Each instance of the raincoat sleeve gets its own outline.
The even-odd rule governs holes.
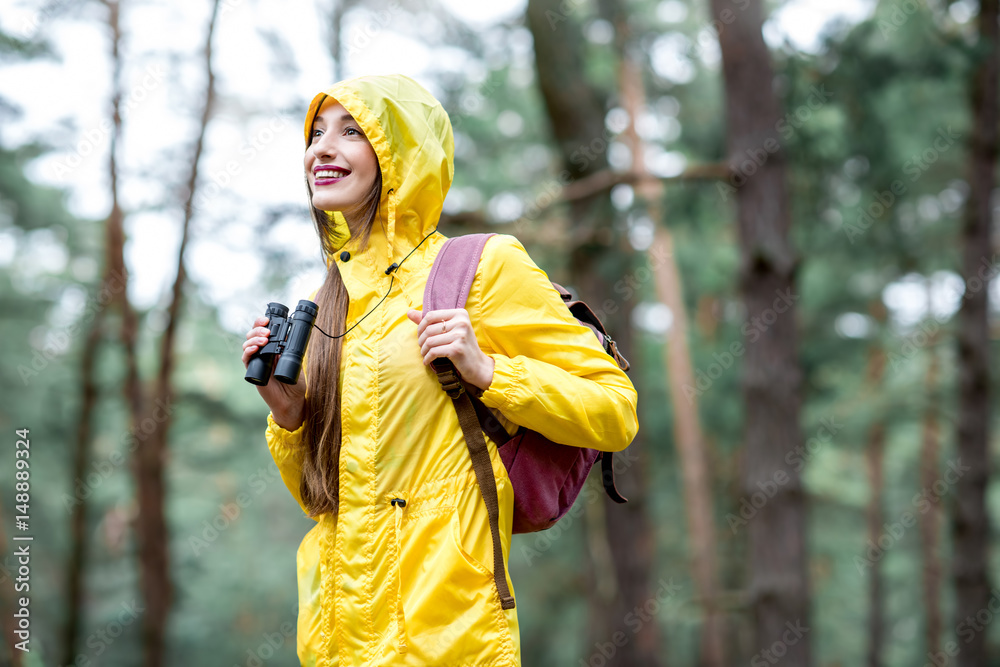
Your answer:
[[[279,470],[281,478],[296,501],[305,513],[309,514],[301,498],[301,478],[303,447],[304,423],[293,431],[289,431],[281,427],[274,421],[273,414],[269,414],[267,420],[266,438],[269,450]],[[304,380],[308,382],[306,371],[308,354],[308,348],[303,357],[302,370]],[[318,288],[310,294],[309,299],[314,300],[318,292]],[[319,517],[312,517],[315,521],[319,521]]]
[[[281,478],[290,492],[304,512],[309,513],[303,503],[300,490],[302,463],[302,452],[304,424],[294,431],[288,431],[277,424],[274,420],[273,415],[269,414],[267,420],[266,438],[269,450],[278,468]],[[313,517],[317,522],[319,518]]]
[[[510,421],[540,433],[554,442],[606,451],[620,451],[630,444],[637,432],[637,393],[630,380],[603,349],[592,331],[575,320],[544,273],[531,259],[519,241],[510,235],[496,235],[487,244],[480,264],[481,298],[481,329],[495,364],[493,380],[480,399],[486,406],[497,409]]]

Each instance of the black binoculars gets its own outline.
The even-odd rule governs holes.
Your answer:
[[[273,369],[275,378],[284,383],[293,385],[297,383],[304,355],[318,310],[317,304],[308,300],[300,300],[292,316],[288,317],[288,309],[285,305],[274,302],[268,303],[265,315],[268,319],[269,336],[268,343],[254,352],[248,364],[245,379],[249,383],[260,386],[267,385]]]

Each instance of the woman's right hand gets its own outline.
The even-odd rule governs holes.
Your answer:
[[[304,422],[306,384],[304,378],[304,373],[300,373],[297,385],[288,385],[273,378],[273,371],[267,385],[257,387],[258,392],[269,407],[273,417],[278,426],[290,431],[296,430]],[[270,333],[267,327],[269,320],[265,315],[254,320],[254,327],[248,331],[243,347],[242,361],[246,368],[253,354],[267,343]]]

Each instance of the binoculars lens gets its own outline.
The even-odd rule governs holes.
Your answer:
[[[288,308],[282,304],[274,302],[268,304],[265,314],[269,319],[268,327],[270,332],[268,343],[254,354],[249,361],[245,378],[247,382],[260,386],[267,385],[273,370],[275,378],[286,384],[297,384],[301,366],[318,310],[317,304],[308,300],[300,300],[292,316],[288,318]]]

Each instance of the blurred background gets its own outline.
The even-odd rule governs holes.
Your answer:
[[[998,152],[998,0],[508,0],[467,4],[459,0],[268,2],[261,0],[4,0],[0,14],[0,440],[2,665],[217,666],[295,665],[295,551],[310,522],[279,479],[263,438],[267,408],[241,376],[244,333],[270,300],[293,303],[320,285],[323,265],[306,207],[301,122],[311,96],[340,78],[402,71],[441,99],[455,127],[456,175],[439,228],[448,236],[486,230],[516,235],[547,274],[592,304],[629,360],[639,396],[640,436],[618,460],[619,487],[631,502],[615,506],[594,486],[559,524],[544,533],[515,536],[511,556],[525,666],[1000,665],[1000,586],[992,533],[1000,502],[991,464],[998,449],[995,380],[1000,333],[1000,233],[993,196]],[[16,651],[19,602],[30,596],[30,652]],[[27,579],[14,552],[28,543],[31,555]]]

